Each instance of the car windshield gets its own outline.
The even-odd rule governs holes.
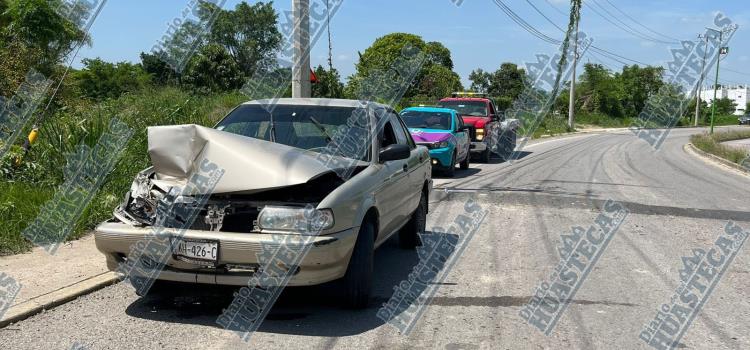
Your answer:
[[[444,108],[448,108],[456,110],[460,115],[473,116],[487,116],[487,103],[482,101],[442,101],[438,103],[438,106]]]
[[[242,105],[234,110],[217,125],[216,129],[240,135],[278,143],[302,149],[318,152],[326,150],[325,153],[366,161],[370,160],[370,142],[367,125],[362,126],[355,122],[358,109],[351,107],[343,107],[295,105],[278,105],[270,112],[260,105]],[[352,121],[347,129],[347,137],[336,136],[338,129],[347,125],[351,117]],[[337,145],[331,141],[335,139],[350,140],[357,140],[351,145]],[[273,128],[271,121],[273,116]]]
[[[409,128],[421,128],[430,129],[451,130],[452,126],[451,119],[451,113],[443,112],[432,112],[408,110],[401,113],[401,117]]]

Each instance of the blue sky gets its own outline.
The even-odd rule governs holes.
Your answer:
[[[358,51],[364,51],[376,38],[392,32],[406,32],[420,35],[427,41],[440,41],[451,50],[456,71],[467,85],[469,72],[477,68],[493,71],[503,62],[521,63],[534,60],[534,55],[540,53],[553,54],[558,47],[539,40],[524,30],[499,9],[493,0],[464,0],[460,7],[451,0],[345,0],[331,23],[334,65],[345,77],[353,73]],[[750,13],[746,0],[709,1],[705,0],[587,0],[582,12],[581,29],[593,37],[595,45],[628,58],[651,64],[664,64],[670,57],[667,44],[654,42],[648,38],[668,40],[653,32],[680,39],[693,39],[713,22],[714,13],[721,11],[741,27],[730,43],[730,55],[723,60],[720,80],[727,84],[750,83]],[[93,45],[81,50],[77,59],[98,57],[110,61],[138,61],[140,51],[148,51],[167,29],[167,23],[177,17],[187,4],[187,0],[152,1],[142,0],[109,0],[92,27]],[[530,5],[533,4],[552,21],[565,28],[567,22],[568,0],[502,0],[520,17],[551,38],[562,39],[562,34]],[[312,51],[312,64],[326,64],[327,40],[324,35]],[[581,62],[603,63],[614,70],[619,70],[622,64],[606,57],[587,54]],[[275,1],[274,6],[278,11],[290,10],[292,0]],[[232,8],[240,1],[228,0],[224,8]],[[615,23],[629,31],[638,30],[635,36],[610,23]],[[633,18],[637,23],[620,13],[618,9]]]

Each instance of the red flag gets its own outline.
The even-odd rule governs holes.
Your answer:
[[[317,77],[312,69],[310,69],[310,79],[311,83],[317,83],[319,82]]]

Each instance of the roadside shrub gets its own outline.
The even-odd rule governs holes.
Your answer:
[[[725,145],[721,143],[723,142],[740,139],[750,138],[750,130],[732,130],[734,131],[722,132],[717,132],[712,135],[706,133],[694,135],[691,136],[691,142],[694,146],[703,151],[720,157],[737,164],[741,164],[749,155],[747,151],[738,148]]]
[[[149,165],[146,130],[148,126],[182,124],[197,124],[211,127],[230,110],[248,99],[238,92],[205,96],[194,95],[174,87],[161,88],[150,88],[91,105],[80,105],[60,110],[42,124],[38,141],[25,158],[18,168],[14,168],[10,159],[22,153],[22,148],[14,146],[8,156],[0,160],[0,175],[5,180],[0,182],[0,236],[0,255],[18,253],[28,249],[30,245],[19,234],[37,214],[44,202],[52,197],[57,188],[64,180],[62,171],[70,154],[83,144],[93,147],[107,128],[111,118],[116,117],[130,126],[134,133],[113,171],[108,176],[77,224],[70,239],[78,238],[109,217],[128,189],[136,173]]]

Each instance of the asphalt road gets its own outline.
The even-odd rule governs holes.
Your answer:
[[[397,249],[395,242],[389,242],[376,253],[376,292],[371,307],[361,311],[341,310],[330,287],[291,289],[285,293],[249,344],[238,344],[236,335],[214,325],[215,319],[232,298],[226,290],[192,287],[176,298],[137,298],[127,285],[117,284],[0,330],[0,343],[11,349],[69,349],[75,342],[92,349],[219,349],[223,348],[356,349],[426,348],[433,349],[514,349],[579,348],[583,349],[646,348],[637,335],[656,313],[657,307],[668,300],[679,283],[680,256],[689,254],[693,248],[707,248],[723,231],[726,221],[733,220],[750,230],[750,179],[695,158],[682,149],[693,129],[674,130],[659,152],[627,132],[576,135],[532,143],[525,148],[522,158],[512,163],[474,164],[468,171],[458,171],[456,179],[437,179],[427,227],[446,226],[461,212],[466,199],[475,198],[489,213],[409,336],[404,336],[375,316],[379,306],[391,296],[393,286],[404,279],[418,261],[416,253]],[[621,202],[631,211],[549,337],[527,324],[517,315],[539,283],[549,276],[559,259],[557,251],[561,233],[569,232],[571,226],[590,226],[608,198]],[[748,246],[741,251],[678,346],[689,349],[750,349],[750,303],[746,300],[750,284]]]

